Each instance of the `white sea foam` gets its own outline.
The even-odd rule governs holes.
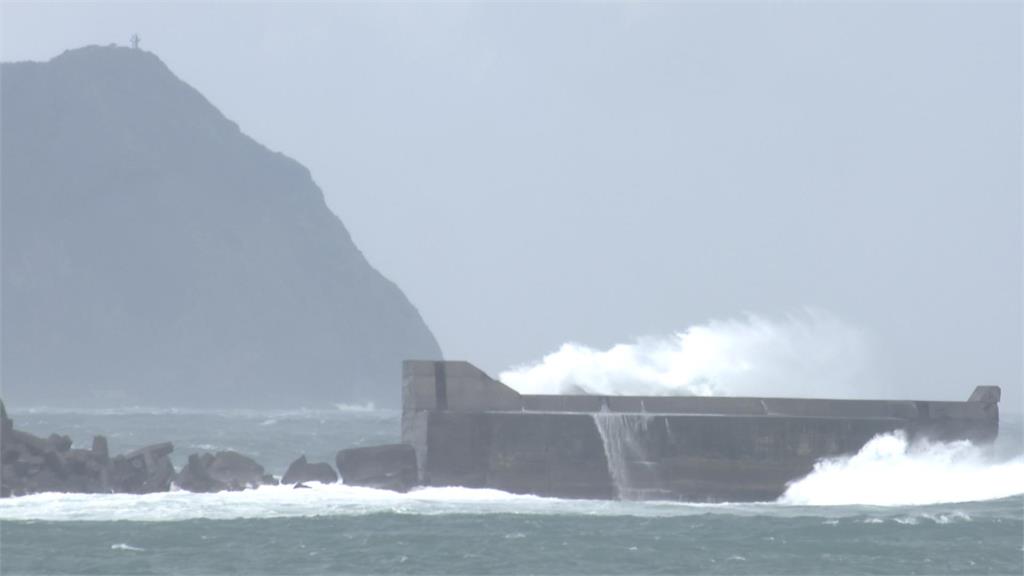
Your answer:
[[[948,524],[963,521],[970,521],[971,517],[967,514],[961,511],[954,511],[947,514],[940,513],[938,514],[924,514],[924,516],[938,524]]]
[[[430,487],[403,493],[337,484],[323,485],[311,481],[309,489],[294,489],[290,486],[266,486],[246,491],[197,494],[181,491],[142,495],[45,493],[0,500],[0,521],[175,521],[195,519],[235,519],[361,515],[383,513],[422,515],[460,514],[522,514],[596,516],[678,516],[720,513],[750,516],[767,514],[800,515],[800,509],[770,503],[730,504],[572,500],[513,494],[497,490],[454,487]]]
[[[741,319],[715,320],[662,338],[646,337],[602,351],[573,343],[567,343],[535,364],[516,367],[500,374],[499,380],[523,394],[671,395],[743,395],[804,396],[814,390],[827,390],[829,397],[861,397],[883,391],[866,388],[867,347],[863,333],[830,313],[820,310],[808,309],[777,321],[753,314]]]
[[[796,517],[810,515],[821,516],[833,522],[843,517],[863,518],[865,510],[863,506],[797,506],[794,497],[779,503],[690,503],[655,501],[618,501],[570,500],[513,494],[497,490],[454,487],[425,488],[403,493],[337,484],[324,485],[312,482],[309,489],[295,489],[290,486],[268,486],[237,492],[195,494],[179,490],[145,495],[47,493],[0,499],[0,521],[137,521],[156,522],[207,519],[213,520],[334,516],[357,516],[382,513],[418,515],[471,514],[507,514],[589,516],[625,516],[656,517],[719,514],[750,516]],[[897,510],[899,514],[880,516],[877,522],[917,523],[921,521],[938,524],[971,520],[966,513],[955,510],[934,509],[915,511]],[[868,511],[872,516],[863,522],[876,522],[877,513]]]
[[[911,443],[902,431],[876,436],[855,455],[821,460],[808,476],[791,484],[780,499],[780,503],[815,506],[828,505],[914,506],[999,499],[1024,493],[1024,455],[997,461],[988,450],[973,445],[967,441],[940,443],[921,442]],[[964,519],[958,516],[926,518],[939,524]],[[917,523],[921,517],[913,516],[902,519],[906,523]]]
[[[336,484],[324,485],[311,481],[309,489],[295,489],[290,486],[266,486],[246,491],[197,494],[179,490],[144,495],[45,493],[0,500],[0,520],[97,521],[170,521],[204,518],[211,519],[299,517],[364,514],[386,512],[418,514],[437,514],[467,512],[530,512],[548,508],[559,500],[526,495],[515,495],[497,490],[450,487],[427,488],[405,493]]]
[[[133,551],[145,551],[145,549],[138,547],[132,546],[126,543],[116,543],[110,546],[112,550]]]

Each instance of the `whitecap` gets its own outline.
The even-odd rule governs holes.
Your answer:
[[[912,516],[907,516],[905,517],[897,517],[893,519],[896,523],[907,525],[915,525],[919,524],[919,518]]]
[[[809,475],[790,484],[779,503],[816,506],[829,505],[913,506],[1001,499],[1024,493],[1024,456],[1019,455],[1009,460],[993,460],[989,452],[966,441],[911,443],[902,431],[875,436],[855,455],[826,459],[818,462]]]
[[[376,406],[372,401],[365,404],[352,404],[336,403],[335,406],[339,412],[373,412],[377,410]]]
[[[338,484],[322,484],[309,481],[310,490],[295,490],[290,486],[263,486],[245,491],[198,494],[179,490],[142,495],[109,494],[43,493],[0,500],[0,521],[172,521],[204,518],[214,519],[304,517],[331,515],[359,515],[386,512],[410,514],[435,514],[485,512],[514,513],[547,510],[563,501],[526,495],[516,495],[496,490],[451,487],[425,488],[404,493]]]

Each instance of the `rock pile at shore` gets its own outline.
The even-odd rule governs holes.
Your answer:
[[[174,450],[170,441],[149,446],[111,458],[108,452],[106,437],[95,436],[90,450],[73,448],[70,437],[53,434],[45,439],[16,429],[0,401],[0,418],[2,425],[0,436],[0,495],[8,496],[50,491],[91,493],[118,492],[139,494],[169,490],[175,475],[174,467],[167,456]]]
[[[140,494],[169,491],[174,487],[194,492],[215,492],[227,490],[241,490],[279,482],[274,476],[266,473],[264,467],[249,457],[233,451],[190,455],[187,464],[177,473],[169,457],[175,448],[170,441],[147,446],[122,455],[110,456],[105,436],[95,436],[90,449],[74,448],[70,437],[54,434],[44,438],[16,429],[0,400],[0,497],[18,496],[43,492],[108,493],[127,493]],[[328,463],[308,463],[304,455],[290,465],[282,483],[298,485],[310,481],[329,483],[338,481],[337,475]]]

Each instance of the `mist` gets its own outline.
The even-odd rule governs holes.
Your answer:
[[[525,394],[674,395],[807,396],[850,398],[884,395],[886,391],[869,378],[870,355],[869,344],[861,331],[827,311],[807,309],[775,319],[752,314],[737,318],[710,321],[667,336],[647,336],[600,351],[577,343],[567,343],[538,362],[502,372],[499,377],[502,382]]]

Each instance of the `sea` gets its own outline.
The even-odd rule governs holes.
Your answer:
[[[709,503],[567,500],[459,487],[422,488],[405,494],[336,484],[314,485],[308,490],[273,485],[240,492],[195,494],[179,491],[146,495],[92,495],[48,493],[0,500],[0,574],[19,574],[901,574],[1024,574],[1024,453],[1020,415],[1003,415],[999,440],[990,447],[965,443],[911,444],[900,434],[879,435],[854,456],[822,461],[808,477],[795,481],[779,501],[755,503]],[[333,462],[337,449],[398,441],[400,412],[341,405],[318,409],[286,411],[216,411],[167,409],[63,410],[42,407],[10,410],[16,427],[39,435],[69,434],[77,447],[90,447],[93,434],[106,434],[112,454],[167,440],[174,442],[173,458],[179,470],[190,453],[235,450],[253,457],[278,477],[302,453],[311,461]]]

